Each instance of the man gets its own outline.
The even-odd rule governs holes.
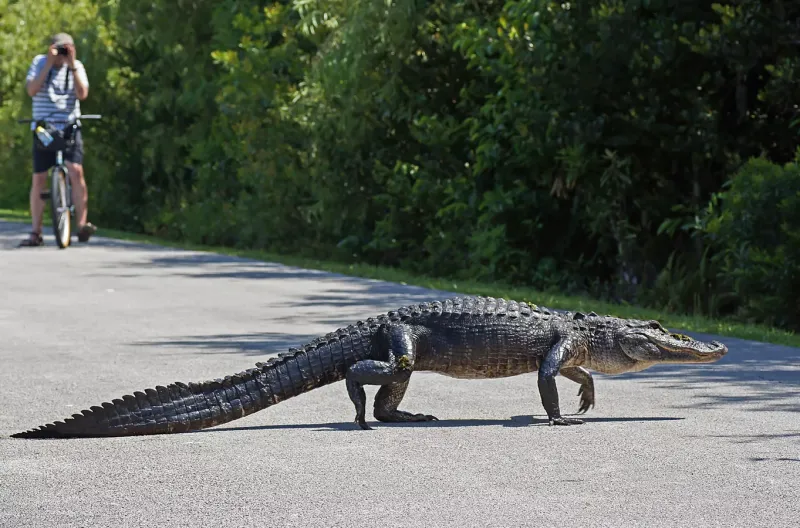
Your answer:
[[[88,97],[89,82],[83,65],[76,57],[76,49],[72,37],[65,33],[58,33],[52,37],[47,53],[35,56],[26,77],[26,90],[32,101],[33,119],[71,120],[80,116],[80,102]],[[78,223],[78,241],[87,242],[96,229],[87,219],[88,192],[84,177],[82,136],[79,127],[74,134],[74,143],[64,150],[64,161],[68,168],[72,187],[72,196]],[[22,241],[20,246],[39,246],[43,245],[42,230],[42,220],[45,204],[39,195],[48,187],[47,172],[55,163],[55,153],[41,151],[33,147],[33,179],[30,194],[30,206],[32,218],[32,231],[28,239]],[[55,127],[63,130],[66,124],[54,123]]]

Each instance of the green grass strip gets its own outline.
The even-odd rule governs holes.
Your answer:
[[[561,309],[582,311],[627,318],[654,319],[671,328],[792,346],[800,347],[800,335],[768,326],[742,323],[726,319],[716,319],[700,316],[677,315],[625,304],[613,304],[588,298],[541,292],[530,288],[511,286],[499,283],[486,283],[470,281],[457,281],[420,276],[401,270],[364,264],[348,264],[288,255],[282,255],[259,250],[242,250],[225,247],[207,246],[163,239],[153,236],[130,233],[112,229],[100,228],[96,235],[116,239],[195,251],[203,251],[335,273],[465,294],[484,295],[530,302],[542,306]],[[30,222],[30,215],[25,211],[0,209],[0,220]]]
[[[25,211],[14,210],[4,209],[0,209],[0,219],[8,221],[29,223],[31,219],[29,212]]]

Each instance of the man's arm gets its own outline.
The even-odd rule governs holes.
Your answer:
[[[89,90],[89,85],[87,76],[83,64],[77,61],[74,66],[70,68],[74,76],[74,85],[76,96],[81,102],[87,98]]]
[[[51,46],[44,60],[40,61],[34,60],[31,65],[26,80],[26,89],[27,93],[30,97],[34,97],[38,93],[45,81],[48,73],[53,65],[56,51],[54,46]]]
[[[85,69],[82,63],[76,59],[76,50],[74,45],[68,45],[67,65],[74,76],[74,87],[77,99],[81,101],[85,100],[88,95],[89,84]]]

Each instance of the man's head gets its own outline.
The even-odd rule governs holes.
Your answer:
[[[63,65],[66,61],[70,48],[74,48],[74,40],[68,33],[57,33],[51,37],[51,49],[55,49],[57,54],[55,57],[55,64],[59,66]]]

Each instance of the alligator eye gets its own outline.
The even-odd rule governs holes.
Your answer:
[[[672,333],[671,336],[672,337],[679,340],[684,341],[693,341],[693,339],[688,336],[681,334]]]
[[[648,326],[651,329],[658,330],[664,332],[664,333],[668,333],[666,329],[657,321],[649,321]]]

